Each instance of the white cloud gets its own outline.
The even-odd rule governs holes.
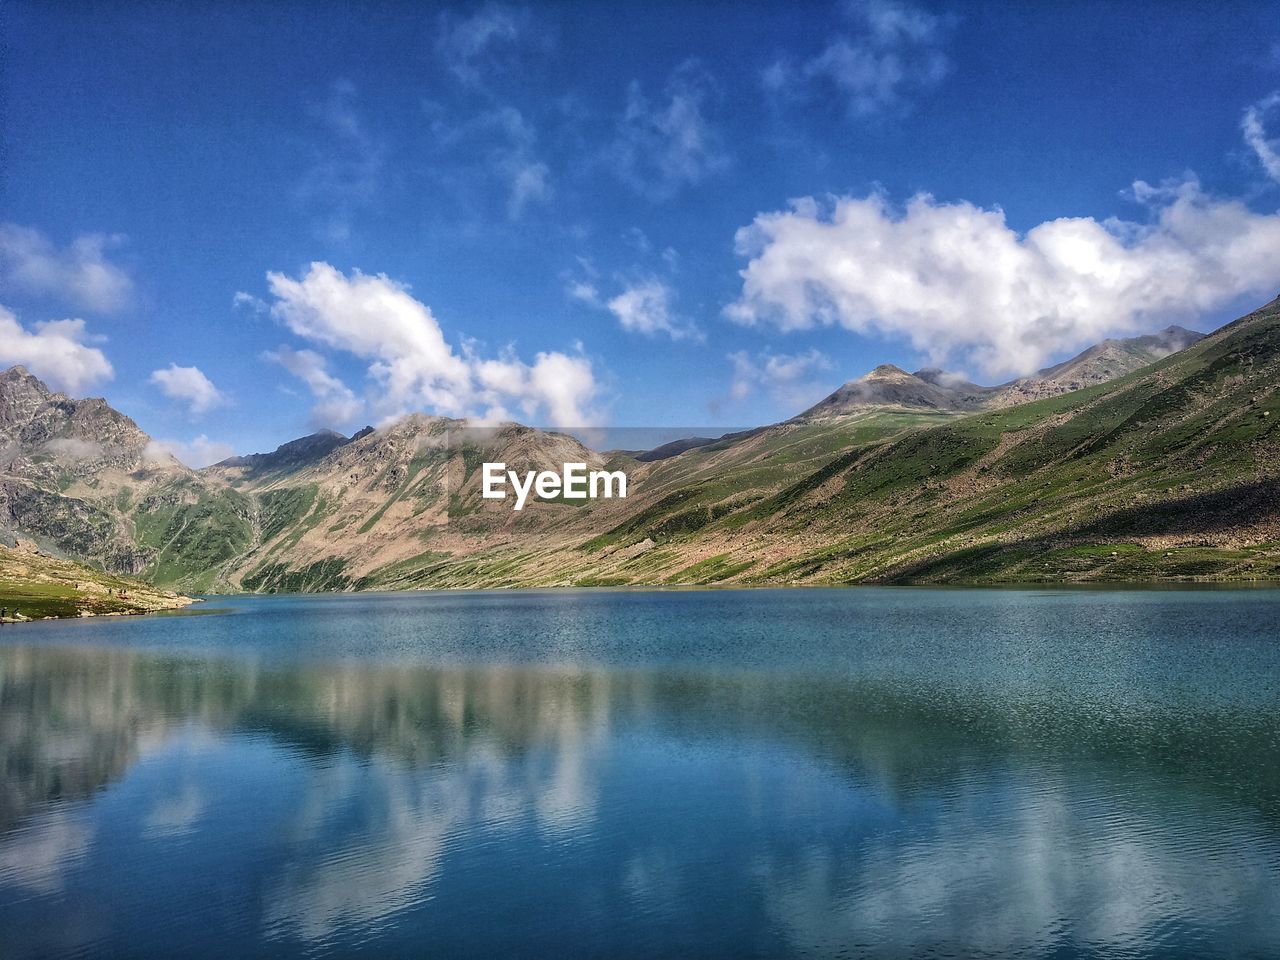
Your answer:
[[[689,338],[701,340],[703,335],[696,325],[678,314],[674,307],[676,293],[666,281],[654,275],[641,275],[628,278],[624,275],[615,276],[614,280],[620,290],[607,300],[594,279],[575,278],[570,274],[566,278],[565,294],[568,298],[598,310],[607,311],[615,317],[624,330],[652,337],[661,334],[666,334],[674,340]],[[588,260],[583,261],[583,267],[591,278],[596,275]]]
[[[127,272],[106,260],[106,251],[119,245],[123,240],[119,235],[84,234],[77,237],[65,248],[59,249],[39,231],[10,223],[0,223],[0,273],[5,285],[39,296],[63,297],[85,310],[108,312],[121,308],[129,301],[133,286]]]
[[[219,462],[235,455],[235,450],[230,444],[212,440],[202,433],[189,442],[169,439],[154,439],[149,442],[144,450],[144,458],[152,464],[163,465],[173,458],[193,468],[199,468]]]
[[[391,402],[412,407],[416,402],[452,415],[463,412],[470,398],[471,383],[469,366],[447,342],[431,309],[411,296],[407,288],[383,275],[369,276],[355,270],[350,279],[328,263],[312,263],[306,275],[297,280],[275,272],[267,273],[268,285],[275,300],[270,311],[298,336],[373,361],[369,373],[382,383]]]
[[[1242,129],[1245,141],[1256,154],[1261,165],[1270,178],[1280,183],[1280,138],[1268,138],[1265,123],[1265,119],[1268,113],[1280,105],[1280,91],[1277,91],[1247,109],[1242,120]]]
[[[762,390],[776,400],[798,407],[816,400],[826,388],[815,380],[815,376],[833,369],[831,360],[815,348],[803,353],[790,355],[773,353],[768,351],[753,356],[746,351],[738,351],[727,355],[734,369],[730,390],[730,399],[736,402],[744,401]]]
[[[950,64],[940,48],[949,21],[911,6],[886,0],[866,0],[848,4],[846,10],[857,31],[853,36],[837,35],[819,54],[798,64],[785,59],[776,62],[764,71],[763,80],[767,91],[782,98],[804,98],[834,94],[844,103],[849,114],[863,117],[902,103],[908,93],[934,86],[945,76]]]
[[[729,160],[718,135],[704,115],[704,108],[713,91],[710,77],[691,60],[678,68],[666,84],[660,101],[654,105],[646,98],[638,82],[630,84],[626,109],[618,124],[616,138],[606,154],[606,160],[617,175],[636,192],[656,200],[669,199],[682,188],[694,184],[727,167]]]
[[[697,335],[696,329],[676,315],[673,309],[674,292],[666,283],[654,276],[628,286],[604,305],[616,317],[624,330],[651,336],[664,332],[674,340]]]
[[[316,262],[300,280],[272,272],[266,276],[274,299],[270,312],[297,335],[313,343],[348,352],[369,362],[368,373],[380,388],[376,411],[388,417],[422,409],[449,416],[478,416],[500,420],[513,405],[528,419],[544,413],[555,426],[590,426],[599,415],[593,408],[598,390],[589,358],[555,352],[538,353],[533,364],[522,361],[509,349],[492,361],[477,356],[475,345],[466,342],[458,352],[448,343],[431,309],[411,295],[407,287],[382,274],[371,276],[356,270],[348,277],[327,263]]]
[[[263,357],[277,363],[304,382],[317,401],[312,410],[312,418],[315,425],[330,427],[349,424],[361,415],[364,405],[343,381],[328,372],[325,358],[314,351],[307,349],[294,350],[282,344],[276,351],[266,352]]]
[[[100,349],[86,344],[88,337],[83,319],[71,319],[37,322],[31,330],[23,326],[12,312],[0,305],[0,365],[23,364],[35,375],[56,389],[77,396],[90,385],[111,378],[114,374],[112,366]]]
[[[153,371],[148,380],[168,397],[185,403],[192,414],[201,414],[213,408],[227,403],[228,399],[199,368],[194,366],[182,367],[170,362],[170,367]]]
[[[492,422],[514,418],[507,405],[513,402],[528,419],[544,409],[552,424],[563,427],[588,426],[596,422],[598,416],[588,408],[598,391],[590,361],[581,356],[573,356],[558,352],[539,352],[531,366],[510,354],[496,360],[475,360],[472,367],[479,386],[479,398],[483,404],[481,419]]]
[[[1055,354],[1176,317],[1193,318],[1245,294],[1273,294],[1280,280],[1280,214],[1256,214],[1239,201],[1209,197],[1194,180],[1158,188],[1138,181],[1132,196],[1149,207],[1150,222],[1065,218],[1042,223],[1022,236],[1007,225],[1002,210],[986,210],[966,202],[943,203],[925,194],[914,197],[903,210],[893,209],[883,196],[839,197],[825,205],[810,197],[795,201],[789,210],[761,214],[735,237],[738,254],[749,257],[740,298],[725,311],[732,319],[747,324],[770,322],[787,331],[834,324],[856,332],[903,336],[939,366],[959,355],[991,375],[1030,373]]]

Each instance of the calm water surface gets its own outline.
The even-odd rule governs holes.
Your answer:
[[[213,599],[221,614],[0,626],[0,957],[667,957],[1280,957],[1280,591],[1094,591],[856,589],[726,592],[558,592]]]

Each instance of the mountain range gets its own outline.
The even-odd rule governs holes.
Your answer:
[[[0,537],[34,539],[43,550],[189,592],[640,584],[922,582],[1053,582],[1065,580],[1280,579],[1280,299],[1206,337],[1174,326],[1150,337],[1106,341],[1030,377],[987,388],[939,371],[880,366],[788,421],[718,438],[689,438],[649,452],[594,451],[570,435],[510,423],[488,428],[419,413],[348,437],[329,430],[197,471],[182,465],[102,399],[75,400],[53,392],[20,366],[0,374]],[[480,496],[480,463],[500,460],[515,470],[557,470],[569,460],[628,472],[627,499],[533,501],[521,511]]]

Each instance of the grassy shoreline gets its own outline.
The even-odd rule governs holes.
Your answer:
[[[0,546],[0,623],[17,623],[48,619],[136,615],[164,610],[179,609],[196,602],[193,598],[155,587],[133,578],[105,573],[74,562],[40,553],[32,544],[24,542],[15,547]]]

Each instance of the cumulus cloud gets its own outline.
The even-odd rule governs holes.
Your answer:
[[[55,389],[77,396],[92,384],[109,379],[114,375],[113,368],[101,350],[86,343],[90,339],[83,319],[71,319],[37,322],[32,329],[26,328],[11,311],[0,305],[0,365],[22,364]]]
[[[626,279],[620,276],[615,279],[620,288],[618,294],[606,299],[594,281],[568,278],[565,292],[570,299],[612,314],[624,330],[652,337],[663,333],[675,340],[688,338],[701,339],[702,335],[696,325],[679,315],[674,306],[676,294],[669,284],[657,276],[643,276],[638,279]]]
[[[618,123],[616,136],[606,155],[606,160],[617,175],[636,192],[656,200],[670,199],[683,187],[693,185],[728,166],[729,158],[721,143],[721,139],[706,117],[705,109],[713,93],[711,78],[692,60],[679,67],[669,79],[658,102],[650,102],[637,81],[629,86],[626,109]]]
[[[528,364],[509,352],[497,360],[473,360],[473,367],[485,408],[480,418],[489,421],[500,421],[514,418],[507,404],[514,404],[527,417],[535,416],[540,409],[545,410],[550,422],[558,426],[586,426],[595,423],[596,415],[587,408],[598,390],[591,364],[585,357],[568,355],[558,352],[538,352],[532,365]]]
[[[166,439],[152,439],[145,448],[143,455],[146,460],[154,465],[164,465],[175,459],[190,467],[201,468],[221,461],[235,455],[234,449],[230,444],[213,440],[202,434],[189,441]]]
[[[374,407],[386,418],[421,409],[444,415],[505,419],[516,408],[528,419],[543,414],[556,426],[590,426],[599,414],[592,408],[599,394],[590,360],[580,353],[540,352],[532,364],[519,359],[510,348],[496,359],[481,358],[474,344],[466,341],[458,351],[450,345],[430,307],[413,297],[407,287],[382,274],[370,276],[356,270],[348,277],[327,263],[317,262],[298,280],[273,271],[266,276],[272,297],[271,314],[291,331],[310,342],[346,352],[369,362],[368,373],[379,389]]]
[[[163,394],[172,399],[185,403],[190,413],[197,415],[228,402],[228,399],[197,366],[182,367],[170,362],[169,367],[153,371],[148,381],[159,388]]]
[[[1033,372],[1055,354],[1176,317],[1193,318],[1245,294],[1273,295],[1280,280],[1280,214],[1257,214],[1238,201],[1209,197],[1194,180],[1160,187],[1136,182],[1132,196],[1149,208],[1147,222],[1066,218],[1045,222],[1022,235],[1008,227],[1002,211],[918,195],[898,211],[881,195],[797,200],[787,210],[760,214],[736,235],[737,252],[748,259],[740,297],[725,312],[743,324],[772,323],[787,331],[834,324],[856,332],[905,337],[937,365],[959,358],[992,375]]]
[[[107,261],[107,251],[120,245],[122,239],[119,235],[87,234],[78,236],[67,246],[60,249],[39,231],[11,223],[0,223],[0,274],[6,286],[39,296],[63,298],[86,310],[108,312],[122,308],[129,300],[134,285],[124,269]]]
[[[774,399],[797,407],[817,400],[826,388],[818,381],[817,376],[833,369],[831,360],[815,348],[803,353],[787,355],[766,351],[754,356],[746,351],[738,351],[727,355],[734,370],[729,394],[732,401],[741,402],[762,391]]]
[[[1268,138],[1265,121],[1269,112],[1280,106],[1280,91],[1277,91],[1247,109],[1242,120],[1242,130],[1246,143],[1255,153],[1263,169],[1271,179],[1280,182],[1280,138]]]
[[[847,3],[845,9],[855,32],[837,36],[817,55],[797,63],[787,58],[776,61],[763,73],[766,91],[783,100],[835,95],[851,116],[865,116],[902,104],[910,93],[936,85],[946,75],[950,63],[941,48],[949,21],[907,4],[881,0]]]
[[[665,334],[676,340],[698,335],[696,328],[676,314],[673,309],[674,292],[669,285],[654,276],[629,285],[604,305],[618,320],[624,330],[650,336]]]
[[[369,373],[382,383],[392,401],[412,405],[415,401],[447,413],[461,413],[470,397],[471,380],[467,362],[450,347],[431,309],[411,296],[407,288],[382,274],[371,276],[355,270],[350,278],[327,263],[316,262],[300,280],[273,271],[267,275],[269,289],[275,299],[270,312],[299,337],[373,361]]]
[[[312,419],[315,426],[335,426],[348,424],[359,417],[365,405],[343,381],[329,372],[325,358],[316,352],[308,349],[295,350],[283,345],[276,350],[265,353],[264,358],[277,363],[304,382],[317,402],[312,410]]]

